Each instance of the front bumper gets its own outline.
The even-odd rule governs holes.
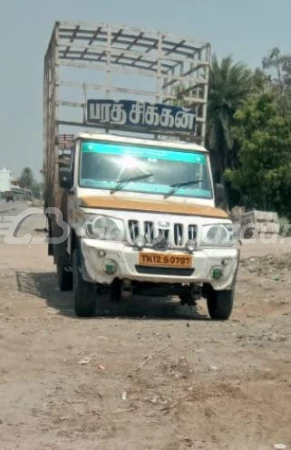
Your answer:
[[[239,250],[235,248],[215,249],[206,249],[193,252],[193,258],[192,267],[186,270],[176,269],[163,269],[151,267],[147,268],[139,266],[138,259],[139,250],[121,243],[86,239],[82,239],[81,244],[83,264],[83,277],[87,281],[105,285],[110,285],[114,279],[128,280],[140,282],[162,283],[169,284],[209,284],[216,290],[222,290],[231,289],[235,283],[239,260]],[[114,260],[117,264],[117,271],[113,274],[105,273],[104,266],[106,260]],[[221,278],[217,279],[213,279],[213,269],[218,267],[222,268],[223,274]],[[171,254],[181,254],[181,251],[170,251]],[[107,254],[100,257],[100,251]]]

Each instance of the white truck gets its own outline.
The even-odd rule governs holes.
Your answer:
[[[232,223],[225,211],[216,205],[223,200],[223,188],[213,184],[209,153],[204,147],[210,50],[209,44],[172,36],[165,33],[100,24],[94,25],[79,23],[55,23],[45,60],[44,95],[44,145],[45,211],[47,216],[49,235],[48,253],[53,256],[57,269],[59,283],[61,290],[73,290],[75,312],[80,318],[94,315],[96,302],[103,289],[109,290],[112,301],[119,301],[133,294],[152,296],[177,295],[182,303],[192,305],[199,299],[206,299],[210,318],[217,320],[228,320],[232,311],[239,256]],[[132,74],[142,81],[142,90],[131,79]],[[68,129],[82,127],[81,133],[66,134]],[[91,82],[104,72],[106,82]],[[61,79],[62,74],[71,74],[70,81]],[[155,89],[150,89],[148,79],[155,83]],[[103,91],[103,97],[95,95],[95,91]],[[129,99],[123,100],[123,94],[128,94]],[[113,84],[114,75],[119,85]]]

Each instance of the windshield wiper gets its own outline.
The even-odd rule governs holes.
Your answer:
[[[125,185],[129,183],[129,182],[142,180],[148,178],[149,178],[154,175],[151,173],[147,173],[149,174],[145,174],[133,177],[125,178],[117,182],[117,183],[116,187],[111,190],[110,193],[112,194],[122,189]]]
[[[169,192],[164,195],[164,198],[168,198],[168,197],[173,195],[179,188],[184,187],[190,186],[193,185],[198,184],[201,182],[203,182],[203,180],[194,180],[196,181],[191,181],[176,183],[169,186],[172,188]]]

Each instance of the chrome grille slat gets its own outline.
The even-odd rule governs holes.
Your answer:
[[[182,246],[184,243],[184,238],[183,240],[184,234],[184,229],[183,224],[175,223],[173,227],[174,231],[174,244],[177,246]]]
[[[158,226],[158,220],[141,220],[131,219],[127,221],[127,228],[126,232],[129,239],[129,243],[133,245],[137,237],[141,236],[145,238],[146,244],[148,246],[152,246],[159,237],[160,233],[165,235],[167,242],[174,248],[184,248],[188,240],[196,240],[197,236],[197,225],[193,224],[185,225],[182,223],[176,222],[172,223],[168,229],[164,229]]]
[[[154,231],[153,226],[154,228],[154,223],[151,221],[145,221],[144,223],[145,233],[145,237],[146,241],[148,244],[152,244],[154,239]]]
[[[159,234],[159,230],[157,226],[156,222],[153,222],[153,234],[154,240],[158,238]]]
[[[169,230],[168,241],[170,244],[174,244],[175,243],[174,238],[174,227],[172,224]]]
[[[129,235],[131,239],[132,242],[134,242],[134,241],[139,234],[139,222],[136,220],[129,220],[128,223]]]
[[[145,226],[144,221],[139,221],[139,234],[137,235],[142,236],[144,237],[145,235]]]
[[[157,237],[163,236],[167,242],[169,242],[170,232],[170,230],[168,229],[164,229],[158,228],[158,235]]]
[[[197,225],[191,224],[189,225],[188,226],[188,239],[191,240],[196,240],[197,236]]]

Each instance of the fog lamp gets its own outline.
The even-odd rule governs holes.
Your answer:
[[[213,279],[218,279],[222,278],[223,274],[223,272],[222,268],[218,267],[214,268],[213,267],[212,274]]]
[[[106,260],[104,264],[104,269],[105,273],[110,274],[110,275],[116,273],[118,266],[116,262],[112,260]]]

